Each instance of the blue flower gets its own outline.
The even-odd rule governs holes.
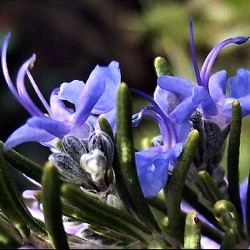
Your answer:
[[[157,82],[157,87],[154,94],[154,98],[155,100],[166,114],[169,115],[170,119],[179,123],[185,121],[193,113],[196,108],[202,108],[205,118],[209,118],[213,117],[220,116],[217,120],[218,124],[225,126],[228,121],[227,117],[224,115],[231,116],[231,104],[233,99],[238,98],[243,108],[244,114],[248,114],[250,105],[249,101],[242,97],[246,97],[246,93],[249,93],[249,74],[247,70],[240,69],[236,77],[230,78],[228,81],[231,88],[231,94],[226,98],[226,80],[227,75],[225,70],[218,72],[210,77],[211,71],[215,60],[222,49],[229,44],[234,44],[238,45],[243,44],[248,41],[249,37],[241,37],[229,38],[217,44],[211,51],[206,58],[200,70],[199,70],[196,59],[194,41],[192,21],[190,24],[190,35],[192,59],[193,65],[197,80],[198,85],[182,78],[166,75],[159,76]],[[246,88],[248,91],[244,92]]]
[[[166,185],[168,178],[168,172],[170,167],[176,165],[176,160],[182,151],[184,139],[187,135],[190,130],[190,127],[183,127],[182,136],[183,140],[179,140],[178,132],[173,124],[160,108],[156,102],[152,98],[146,94],[138,90],[132,89],[132,91],[142,96],[149,101],[152,105],[147,106],[133,116],[133,126],[137,126],[144,116],[149,116],[154,119],[158,122],[161,135],[160,137],[154,138],[154,146],[144,150],[135,153],[135,158],[136,162],[137,172],[143,193],[145,197],[149,198],[154,196]]]
[[[106,67],[102,67],[97,65],[90,75],[86,83],[78,80],[62,83],[60,87],[53,90],[50,97],[50,106],[46,101],[40,92],[36,84],[29,71],[29,67],[33,66],[35,59],[35,54],[21,66],[18,72],[16,82],[16,88],[12,82],[8,72],[6,57],[10,33],[5,38],[2,49],[1,57],[3,73],[8,86],[12,93],[22,106],[29,112],[31,116],[24,125],[17,129],[7,140],[4,145],[5,150],[12,148],[22,143],[30,141],[35,141],[51,147],[54,146],[57,140],[68,134],[72,134],[81,138],[87,138],[93,127],[98,127],[97,119],[101,114],[107,119],[114,128],[115,124],[115,107],[116,91],[121,81],[120,71],[118,62],[113,61]],[[46,111],[46,114],[37,107],[28,94],[25,85],[25,77],[28,77],[37,95],[41,101]],[[65,101],[73,105],[69,108]]]
[[[246,178],[242,183],[241,181],[240,188],[240,194],[241,204],[243,212],[243,219],[244,223],[247,223],[246,219],[247,213],[247,198],[248,184],[249,186],[248,182],[248,178]]]
[[[250,71],[242,68],[237,70],[237,75],[226,79],[226,71],[221,71],[217,73],[213,76],[215,79],[212,79],[210,88],[211,92],[211,96],[216,100],[221,109],[222,114],[227,117],[231,117],[231,104],[236,98],[240,102],[242,109],[243,116],[246,116],[250,114]],[[216,87],[215,80],[220,77],[220,85]],[[228,94],[226,93],[227,83],[229,88]],[[215,92],[217,88],[217,94]]]

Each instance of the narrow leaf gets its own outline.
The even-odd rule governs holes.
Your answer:
[[[72,184],[63,184],[61,190],[63,198],[70,204],[89,216],[86,222],[91,223],[100,227],[105,227],[115,231],[129,235],[135,238],[144,242],[149,242],[152,237],[151,232],[144,226],[128,214],[127,214],[122,211],[110,206],[91,196]]]
[[[226,233],[230,231],[232,229],[236,237],[236,239],[239,243],[241,237],[242,227],[241,223],[240,223],[238,215],[236,209],[232,203],[226,200],[221,200],[217,202],[216,202],[213,208],[213,212],[216,218],[220,224],[223,228],[225,232]]]
[[[207,203],[206,205],[207,200],[205,199],[201,200],[201,198],[199,195],[199,190],[197,190],[196,185],[194,189],[193,185],[194,184],[189,182],[191,181],[186,181],[186,184],[183,190],[183,199],[200,214],[209,222],[214,225],[217,229],[222,230],[222,228],[218,222],[215,218],[213,213],[209,207]]]
[[[12,224],[6,217],[4,214],[0,213],[0,248],[2,249],[13,248],[18,248],[22,246],[22,238],[20,234],[17,230]]]
[[[173,170],[168,189],[167,200],[167,204],[169,220],[169,233],[176,238],[183,239],[183,229],[181,221],[181,210],[180,205],[182,200],[182,196],[184,185],[185,187],[186,176],[195,154],[197,149],[199,139],[199,135],[198,131],[194,129],[189,134],[187,138],[182,152],[177,161],[177,163]]]
[[[27,176],[39,183],[41,183],[41,179],[43,168],[39,165],[35,163],[19,153],[14,150],[3,151],[3,142],[0,141],[0,150],[2,153],[4,158],[15,168]]]
[[[221,244],[220,249],[235,249],[236,239],[235,234],[233,229],[231,229],[227,231],[224,236]]]
[[[200,223],[201,234],[205,236],[218,243],[221,243],[223,236],[220,232],[219,230],[215,229],[206,223],[202,221],[198,222]],[[167,207],[166,202],[162,199],[159,197],[158,196],[148,199],[148,204],[161,212],[166,215],[167,215]],[[184,224],[185,223],[185,219],[188,213],[181,211],[182,222],[180,223]],[[193,198],[191,197],[190,197],[191,199]]]
[[[134,150],[133,136],[132,127],[132,112],[131,95],[129,90],[126,84],[122,83],[118,89],[117,98],[117,112],[116,147],[118,157],[114,159],[118,162],[115,163],[114,170],[116,177],[118,186],[119,184],[118,190],[121,194],[121,198],[125,204],[129,202],[140,219],[144,221],[150,228],[155,230],[160,231],[160,229],[146,201],[142,192],[136,169]]]
[[[105,236],[109,238],[111,238],[117,241],[127,243],[127,244],[130,243],[134,242],[135,240],[134,238],[129,236],[129,235],[119,233],[119,232],[109,229],[108,229],[104,227],[100,227],[89,225],[89,227],[88,228],[92,230],[94,232],[103,236]]]
[[[200,249],[201,232],[200,227],[200,221],[197,216],[197,214],[195,211],[191,211],[187,214],[186,219],[185,229],[184,242],[184,249]]]
[[[114,137],[112,129],[108,121],[101,115],[99,118],[99,125],[101,129],[102,130],[107,133],[114,143]]]
[[[202,189],[204,192],[207,198],[212,204],[213,205],[218,201],[225,198],[217,185],[213,179],[206,170],[202,170],[198,172],[198,175]]]
[[[158,77],[164,75],[173,75],[171,71],[170,67],[165,58],[161,57],[156,57],[154,63],[155,70]]]
[[[236,99],[232,104],[232,117],[231,128],[229,136],[228,148],[227,165],[228,191],[230,200],[234,205],[237,211],[241,223],[243,223],[243,215],[242,211],[240,195],[239,172],[239,165],[240,143],[241,132],[242,120],[242,110],[240,104]]]
[[[3,213],[13,222],[16,227],[20,232],[24,238],[28,238],[30,234],[30,231],[25,221],[20,212],[20,208],[22,208],[19,203],[20,202],[16,202],[16,195],[13,196],[14,191],[12,186],[9,180],[9,176],[6,169],[4,160],[2,156],[2,154],[0,154],[0,197],[1,195],[0,203],[0,207]]]
[[[58,171],[55,166],[51,164],[47,164],[44,168],[42,179],[42,200],[45,223],[46,229],[52,242],[53,247],[56,249],[69,249],[68,241],[67,240],[67,236],[64,230],[62,219],[62,213],[60,195],[60,181]]]
[[[246,211],[245,209],[246,213],[246,219],[247,233],[250,238],[250,173],[249,171],[248,180],[248,184],[246,198],[246,202],[245,206],[247,207],[245,207]]]

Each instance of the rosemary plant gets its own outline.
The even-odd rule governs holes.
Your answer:
[[[239,182],[239,161],[242,118],[250,114],[250,70],[239,69],[236,76],[227,78],[225,69],[210,76],[213,63],[221,50],[229,44],[241,45],[248,41],[248,37],[238,37],[226,39],[215,46],[208,55],[200,71],[195,54],[193,25],[190,21],[190,34],[192,61],[197,80],[197,84],[168,73],[168,66],[164,58],[157,57],[154,64],[157,77],[157,85],[153,97],[137,89],[130,89],[127,84],[121,81],[119,62],[113,61],[107,66],[96,66],[85,83],[78,80],[62,84],[52,91],[49,105],[41,94],[30,72],[30,68],[35,60],[35,54],[19,68],[15,87],[8,72],[7,61],[7,50],[10,34],[6,36],[2,48],[2,69],[8,86],[15,97],[31,116],[24,125],[19,128],[4,142],[0,142],[0,247],[5,248],[105,249],[132,249],[136,248],[185,249],[238,248],[249,249],[250,233],[250,199],[249,176],[243,183]],[[142,126],[141,121],[146,116],[158,123],[160,135],[152,138],[152,143],[145,149],[135,149],[133,127]],[[52,151],[43,167],[14,150],[15,146],[34,140]],[[10,165],[35,182],[38,187],[34,190],[25,190],[21,195],[9,171]],[[25,87],[25,76],[29,79],[46,111],[46,114],[34,104]],[[150,103],[134,114],[132,110],[132,93],[146,99]],[[221,167],[221,160],[226,151],[228,164]]]

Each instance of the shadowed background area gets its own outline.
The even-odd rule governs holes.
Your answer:
[[[249,3],[244,0],[235,1],[231,0],[210,1],[132,0],[74,0],[70,1],[26,0],[0,0],[0,38],[2,43],[4,37],[10,30],[11,36],[7,58],[9,70],[13,81],[15,81],[17,71],[21,64],[34,53],[38,56],[34,67],[31,72],[37,84],[47,100],[53,88],[58,86],[63,82],[77,79],[86,81],[89,75],[96,65],[107,65],[113,60],[117,60],[120,64],[122,80],[132,87],[140,88],[151,95],[156,85],[156,76],[154,70],[153,63],[156,56],[162,56],[166,58],[174,74],[195,81],[190,55],[189,40],[189,21],[192,16],[194,24],[195,39],[197,50],[197,58],[200,65],[214,45],[220,41],[229,37],[244,35],[249,35],[250,26],[249,19],[250,12]],[[0,128],[0,138],[3,142],[18,127],[24,123],[29,116],[22,106],[16,101],[8,89],[1,72],[0,85],[0,109],[1,113]],[[250,54],[249,45],[239,47],[229,46],[221,53],[214,66],[214,71],[224,69],[228,70],[229,75],[234,75],[239,67],[250,68]],[[40,164],[44,164],[50,151],[37,143],[25,143],[15,149]],[[140,135],[147,136],[157,133],[156,128],[135,128],[135,137],[140,130]],[[40,105],[31,88],[27,80],[27,88],[36,103]],[[135,105],[135,109],[143,104],[138,100]],[[246,121],[243,126],[248,126]],[[139,146],[140,142],[135,143]]]

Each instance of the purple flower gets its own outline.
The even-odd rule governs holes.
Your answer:
[[[144,196],[148,198],[155,196],[165,185],[168,179],[168,175],[169,167],[174,166],[177,158],[180,154],[182,150],[183,146],[183,140],[178,140],[179,137],[176,129],[174,125],[164,113],[155,101],[151,97],[144,93],[138,90],[131,90],[136,93],[139,94],[148,100],[152,105],[146,106],[139,112],[133,116],[133,126],[137,126],[141,120],[145,115],[150,116],[158,122],[160,131],[161,133],[160,137],[154,138],[154,146],[144,150],[136,152],[135,156],[138,176]],[[187,138],[186,137],[191,127],[183,127],[183,138]]]
[[[246,178],[240,185],[240,193],[241,203],[243,211],[243,219],[246,224],[246,218],[247,202],[247,196],[248,182],[248,178]]]
[[[249,37],[236,37],[227,39],[217,44],[211,51],[206,58],[200,70],[199,70],[196,59],[194,41],[192,21],[190,24],[190,35],[192,58],[193,65],[197,80],[198,85],[194,84],[191,82],[180,77],[176,77],[165,75],[159,76],[157,82],[158,85],[154,94],[154,98],[165,113],[169,115],[170,119],[179,123],[185,121],[193,113],[196,108],[202,108],[205,118],[209,118],[214,117],[215,119],[220,125],[225,126],[231,114],[231,104],[234,99],[239,99],[245,114],[250,111],[250,103],[246,98],[250,91],[249,84],[249,71],[240,69],[236,77],[229,78],[228,82],[231,89],[230,95],[226,97],[227,74],[225,70],[218,72],[210,77],[211,71],[215,60],[222,49],[229,44],[234,44],[238,45],[243,44],[248,41]],[[247,88],[248,92],[244,92]],[[219,116],[218,119],[214,116]]]
[[[19,144],[30,141],[35,141],[51,147],[54,146],[57,140],[68,134],[72,134],[81,138],[87,138],[93,127],[98,127],[97,119],[101,114],[109,121],[113,128],[115,127],[115,107],[116,91],[121,81],[119,66],[119,62],[113,61],[106,67],[102,67],[97,65],[90,75],[86,83],[78,80],[62,83],[60,87],[53,90],[50,97],[50,106],[46,101],[40,92],[36,84],[29,71],[29,67],[33,66],[35,59],[35,54],[21,66],[18,72],[15,87],[10,78],[7,65],[6,58],[8,43],[10,36],[10,32],[5,38],[2,49],[2,53],[1,57],[3,73],[8,86],[15,97],[25,109],[29,112],[31,116],[24,125],[19,128],[9,137],[4,145],[5,150],[12,148]],[[35,91],[46,110],[46,114],[37,107],[28,94],[25,85],[25,77],[28,77]],[[65,101],[71,103],[74,108],[66,106]]]

